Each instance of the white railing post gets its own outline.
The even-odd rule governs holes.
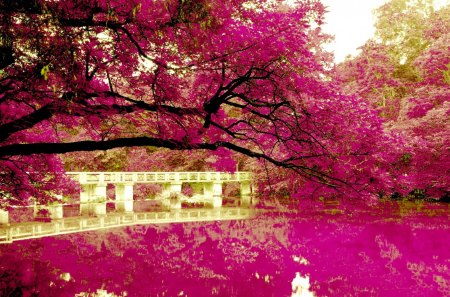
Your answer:
[[[9,224],[9,212],[6,210],[0,209],[0,225],[5,225]]]
[[[87,220],[83,218],[81,218],[79,222],[80,228],[80,230],[82,230],[86,228],[87,226]]]
[[[6,231],[6,241],[8,242],[12,242],[13,240],[13,232],[12,228],[8,228]]]
[[[59,222],[55,222],[54,225],[55,232],[57,235],[60,231],[60,223]]]

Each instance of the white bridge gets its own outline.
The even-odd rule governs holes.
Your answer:
[[[67,172],[66,174],[83,184],[115,183],[171,183],[176,182],[197,183],[220,182],[250,182],[252,177],[250,172],[237,172],[233,173],[223,172]]]
[[[179,209],[183,200],[188,200],[185,196],[181,194],[183,183],[188,183],[194,191],[194,196],[208,207],[217,208],[222,207],[222,184],[229,182],[236,182],[240,184],[240,206],[248,206],[252,204],[251,187],[251,173],[247,172],[237,172],[233,173],[219,172],[68,172],[67,174],[81,184],[80,202],[82,205],[81,210],[81,214],[91,211],[92,207],[88,209],[85,203],[96,203],[106,201],[107,195],[107,184],[114,184],[115,188],[115,200],[116,210],[120,212],[133,212],[133,186],[136,184],[161,184],[163,189],[156,199],[163,201],[164,206],[174,209]],[[97,208],[95,209],[94,214],[104,214],[106,210]]]
[[[98,218],[95,228],[103,228],[115,226],[104,222],[105,218],[120,214],[132,216],[132,224],[155,222],[149,219],[148,215],[141,221],[142,210],[135,211],[135,204],[150,203],[156,211],[163,211],[165,221],[160,216],[152,219],[160,222],[178,222],[183,211],[187,211],[189,220],[205,220],[220,219],[216,214],[223,216],[223,212],[210,212],[222,209],[223,183],[239,183],[240,191],[237,204],[243,209],[247,208],[256,202],[252,198],[251,173],[247,172],[228,173],[224,172],[67,172],[67,175],[80,184],[81,188],[76,216],[69,218],[65,217],[64,210],[67,205],[62,202],[49,205],[35,205],[32,212],[35,220],[56,220],[79,219],[80,229],[69,230],[58,223],[54,223],[54,230],[48,234],[63,234],[69,232],[79,232],[83,226],[89,225],[86,217],[90,218],[94,217]],[[44,226],[51,226],[46,223],[40,227],[33,222],[26,233],[22,227],[32,222],[10,224],[9,211],[0,210],[0,232],[6,232],[0,236],[0,241],[9,242],[18,238],[33,238],[46,235]],[[134,184],[161,184],[162,192],[158,194],[154,198],[138,202],[134,200]],[[181,210],[183,204],[190,204],[203,205],[201,215],[192,216],[190,210]],[[182,186],[186,182],[193,190],[192,198],[182,194]],[[108,199],[107,194],[107,184],[114,184],[115,194],[114,200]],[[114,211],[107,214],[107,204],[114,203]],[[242,218],[242,213],[240,212],[237,218]],[[224,217],[231,219],[228,215]]]

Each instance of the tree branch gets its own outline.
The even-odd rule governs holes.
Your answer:
[[[149,137],[135,137],[133,138],[120,138],[111,140],[99,141],[80,141],[64,143],[36,143],[14,144],[2,146],[0,148],[0,158],[6,156],[30,155],[35,154],[61,154],[69,152],[82,151],[108,150],[113,148],[135,146],[148,146],[163,147],[176,150],[205,149],[216,149],[215,145],[205,144],[187,144],[179,141],[162,139]]]
[[[0,143],[6,139],[14,133],[24,130],[28,129],[39,123],[52,117],[53,116],[55,107],[53,103],[51,103],[29,114],[18,119],[5,124],[0,125]]]
[[[256,152],[229,142],[220,141],[213,143],[188,143],[180,141],[148,137],[135,137],[133,138],[120,138],[111,140],[97,141],[82,141],[63,143],[33,143],[5,145],[0,147],[0,158],[6,157],[19,156],[38,154],[60,154],[79,151],[84,151],[107,150],[120,147],[145,146],[150,146],[167,148],[173,150],[190,150],[197,149],[216,150],[221,147],[246,155],[253,158],[262,159],[266,160],[275,165],[292,170],[309,179],[314,178],[321,183],[333,187],[338,187],[338,183],[343,184],[346,182],[328,175],[313,168],[288,162],[277,160],[263,153]]]

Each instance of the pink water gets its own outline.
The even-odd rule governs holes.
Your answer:
[[[429,206],[424,209],[408,206],[389,205],[375,208],[356,207],[341,214],[327,213],[310,208],[297,212],[283,212],[267,211],[250,220],[138,226],[16,242],[0,246],[0,296],[100,296],[101,291],[108,296],[293,296],[292,282],[296,275],[309,276],[310,290],[314,296],[450,296],[450,234],[449,209],[447,205]]]

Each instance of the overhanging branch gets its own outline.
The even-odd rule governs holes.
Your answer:
[[[82,141],[62,143],[36,143],[14,144],[2,146],[0,148],[0,157],[39,154],[60,154],[78,151],[84,151],[107,150],[120,147],[145,146],[149,146],[162,147],[177,150],[206,149],[213,150],[217,149],[217,146],[213,144],[187,144],[179,141],[148,137],[136,137],[132,138],[123,138],[101,141]]]
[[[268,155],[228,142],[221,141],[213,143],[188,143],[181,141],[147,137],[135,137],[133,138],[122,138],[100,141],[82,141],[63,143],[35,143],[15,144],[7,145],[0,147],[0,158],[9,158],[13,156],[20,156],[38,154],[60,154],[79,151],[84,151],[107,150],[120,147],[147,146],[166,148],[173,150],[192,150],[197,149],[216,150],[222,147],[248,156],[254,158],[267,160],[271,163],[280,167],[290,169],[307,178],[311,179],[313,178],[320,183],[335,187],[346,182],[328,175],[318,170],[302,165],[277,160]]]

